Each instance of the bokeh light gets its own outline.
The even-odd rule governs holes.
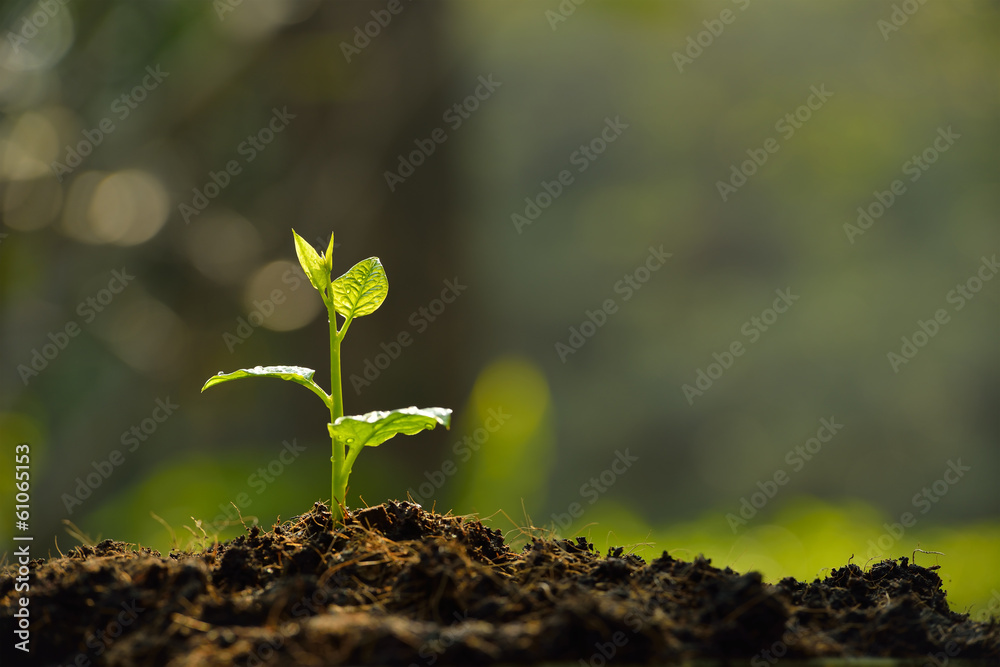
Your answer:
[[[57,134],[49,119],[40,113],[28,112],[19,117],[8,130],[4,128],[0,129],[0,133],[6,135],[0,142],[0,153],[4,158],[0,170],[4,179],[15,180],[33,179],[51,175],[49,164],[56,159],[58,148]]]
[[[37,230],[47,226],[57,218],[63,203],[63,189],[54,176],[49,174],[36,179],[13,181],[7,186],[3,199],[4,222],[11,228],[22,232]]]
[[[300,267],[295,263],[285,260],[280,260],[269,263],[258,270],[250,279],[244,295],[244,308],[250,326],[260,326],[275,331],[290,331],[302,328],[314,320],[319,313],[324,311],[322,302],[304,276]]]
[[[145,242],[157,234],[166,221],[169,213],[169,204],[167,194],[159,180],[147,173],[137,170],[128,170],[111,174],[102,179],[95,188],[88,208],[87,219],[91,233],[102,242],[126,246]]]
[[[66,55],[74,42],[74,23],[71,10],[66,12],[64,2],[43,3],[31,2],[20,4],[26,9],[18,16],[14,17],[7,36],[0,45],[0,67],[12,71],[34,71],[47,69],[53,67]]]
[[[234,211],[208,211],[193,225],[188,228],[185,240],[186,250],[193,265],[204,275],[220,284],[229,285],[243,282],[263,248],[262,238],[250,222]]]

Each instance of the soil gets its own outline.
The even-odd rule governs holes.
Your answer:
[[[978,659],[1000,665],[1000,620],[982,623],[950,610],[937,573],[903,559],[883,561],[866,570],[852,564],[832,570],[823,581],[763,583],[760,575],[716,568],[704,557],[686,563],[667,554],[648,562],[617,547],[602,556],[585,540],[532,539],[520,552],[510,549],[500,533],[473,519],[433,514],[409,502],[392,502],[350,513],[338,526],[324,504],[267,532],[253,526],[238,538],[198,552],[160,553],[111,540],[76,548],[63,558],[31,561],[31,664],[215,666],[246,665],[441,665],[560,661],[584,664],[673,662],[688,659],[752,659],[755,667],[786,658],[833,656],[882,656],[947,659]],[[0,574],[0,632],[5,665],[24,664],[23,654],[12,649],[17,599],[12,568]]]

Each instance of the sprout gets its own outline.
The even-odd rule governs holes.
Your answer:
[[[345,510],[349,476],[362,447],[379,445],[398,434],[410,435],[441,425],[449,429],[452,410],[443,408],[419,408],[413,407],[348,416],[344,415],[340,360],[341,343],[354,319],[375,312],[387,296],[388,282],[380,260],[376,256],[363,260],[337,279],[331,281],[333,241],[332,234],[326,252],[322,255],[293,230],[296,252],[300,263],[309,281],[319,292],[328,310],[330,331],[331,393],[326,393],[313,379],[315,370],[297,366],[260,366],[211,377],[201,391],[218,384],[248,377],[273,377],[301,384],[319,397],[330,410],[329,432],[333,443],[331,507],[339,519]],[[337,327],[337,314],[344,318],[341,327]]]

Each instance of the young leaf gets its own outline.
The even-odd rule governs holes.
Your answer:
[[[329,242],[327,250],[323,257],[324,263],[326,270],[328,276],[331,271],[332,273],[333,263],[332,254],[334,247],[334,235],[332,231]]]
[[[421,408],[411,407],[389,411],[377,411],[355,416],[345,416],[339,418],[328,427],[332,438],[352,448],[366,446],[377,446],[398,434],[413,435],[423,430],[435,428],[439,424],[449,428],[452,410],[441,408]]]
[[[293,366],[270,366],[264,367],[259,366],[249,369],[243,369],[227,374],[219,374],[211,378],[206,382],[201,391],[218,384],[234,380],[250,377],[273,377],[294,382],[303,385],[318,395],[323,400],[325,404],[329,404],[330,398],[312,379],[315,371],[308,368]]]
[[[296,252],[299,262],[311,284],[322,294],[325,302],[327,300],[326,291],[330,284],[330,269],[327,269],[325,261],[313,247],[293,230],[293,234]]]
[[[371,257],[358,263],[347,272],[335,280],[332,285],[334,305],[337,312],[347,320],[373,313],[383,302],[387,296],[388,282],[382,265],[378,257]]]

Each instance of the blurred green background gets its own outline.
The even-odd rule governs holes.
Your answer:
[[[239,534],[239,517],[271,525],[330,497],[330,450],[324,408],[302,389],[272,380],[230,385],[198,394],[209,375],[255,365],[292,364],[318,368],[317,381],[328,386],[327,331],[319,299],[296,272],[291,227],[319,246],[335,231],[335,275],[371,254],[381,257],[390,279],[389,296],[380,312],[354,323],[344,346],[344,390],[348,414],[415,404],[455,407],[454,426],[366,451],[350,482],[353,506],[407,496],[437,510],[479,514],[517,543],[534,534],[588,535],[600,548],[624,543],[644,556],[707,554],[718,564],[810,579],[833,567],[933,549],[917,563],[939,563],[955,609],[981,614],[1000,608],[1000,453],[997,254],[1000,6],[986,0],[957,3],[720,0],[716,2],[319,1],[5,2],[0,49],[0,327],[0,432],[7,471],[19,441],[32,444],[32,530],[38,550],[73,547],[66,520],[92,538],[109,537],[161,548]],[[13,496],[13,474],[0,478],[4,507]],[[9,554],[11,523],[4,519],[0,535]]]

